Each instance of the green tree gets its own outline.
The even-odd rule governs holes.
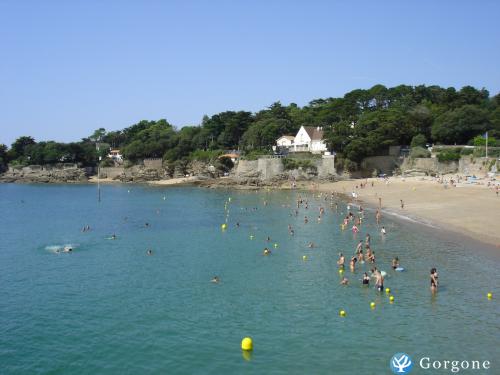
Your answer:
[[[412,139],[410,144],[411,148],[418,147],[420,147],[425,148],[427,141],[424,135],[422,134],[416,134]]]

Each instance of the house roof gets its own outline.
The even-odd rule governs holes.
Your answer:
[[[304,128],[311,139],[312,140],[318,140],[318,141],[323,139],[323,132],[322,128],[319,128],[319,131],[317,127],[305,126],[304,127]]]
[[[241,157],[237,154],[233,153],[229,153],[225,154],[221,155],[220,154],[219,159],[222,158],[233,158],[235,159]]]
[[[294,140],[295,138],[295,136],[289,135],[285,135],[280,137],[279,136],[278,140],[284,138],[290,140]]]

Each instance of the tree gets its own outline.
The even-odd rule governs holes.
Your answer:
[[[418,134],[413,137],[410,146],[411,144],[411,148],[419,147],[424,148],[425,148],[427,142],[425,136],[422,134]]]
[[[25,156],[25,151],[28,146],[36,144],[35,139],[29,136],[21,136],[12,144],[10,149],[9,152],[9,159],[13,160]]]
[[[448,111],[436,119],[432,127],[432,137],[434,141],[446,144],[466,144],[468,140],[479,134],[482,134],[489,129],[491,126],[487,110],[474,105],[465,105],[456,109]]]

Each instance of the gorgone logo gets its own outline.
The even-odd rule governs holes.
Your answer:
[[[453,373],[457,373],[463,370],[489,370],[491,367],[491,362],[486,360],[481,361],[477,360],[436,360],[429,357],[422,357],[418,362],[419,367],[424,370],[431,370],[434,374],[435,370],[447,371]],[[410,372],[414,364],[409,356],[404,353],[397,353],[390,359],[390,368],[394,374],[406,374]]]
[[[413,363],[411,359],[407,354],[403,353],[396,353],[391,359],[390,363],[390,367],[394,374],[406,374],[410,372],[413,366]]]

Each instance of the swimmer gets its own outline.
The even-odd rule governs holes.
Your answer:
[[[399,267],[400,263],[399,265],[399,261],[398,257],[395,257],[392,261],[392,267],[394,270]]]
[[[304,223],[308,223],[308,218],[306,215],[304,218]]]
[[[358,255],[361,251],[362,252],[363,241],[361,240],[360,240],[356,248],[356,252]]]
[[[357,261],[357,257],[356,256],[352,256],[354,257],[351,257],[350,264],[350,269],[353,273],[355,270],[355,265]]]
[[[362,284],[365,285],[369,285],[370,279],[370,278],[366,272],[363,275]]]
[[[307,246],[309,248],[314,248],[315,246],[314,242],[309,242]]]
[[[348,281],[349,282],[347,278],[345,277],[343,277],[340,283],[342,285],[348,285]]]
[[[371,239],[370,234],[366,234],[365,239],[365,244],[369,246],[370,245],[370,241]]]
[[[150,225],[147,221],[145,224],[145,227],[149,227]]]
[[[270,250],[267,248],[265,248],[263,252],[263,255],[266,256],[271,254],[271,250]]]
[[[115,234],[114,233],[111,237],[112,240],[115,240],[117,238]]]
[[[266,242],[270,242],[271,240],[270,236],[267,236],[266,241]]]
[[[432,268],[430,272],[431,285],[430,287],[431,291],[433,294],[437,292],[438,286],[438,275],[437,270],[436,268]]]
[[[384,235],[386,234],[386,230],[384,226],[382,226],[381,230],[381,234]]]
[[[376,279],[375,288],[380,292],[382,292],[384,288],[383,281],[384,283],[384,279],[380,271],[379,272],[377,268],[375,268],[371,270]]]
[[[150,250],[147,250],[146,254],[149,256],[153,255],[153,254],[152,250],[148,249]]]
[[[211,280],[212,283],[219,283],[220,280],[218,276],[214,276]]]
[[[339,258],[337,262],[337,265],[342,269],[344,269],[345,258],[342,253],[339,253]]]
[[[240,226],[239,222],[237,222],[236,225],[237,228],[241,227]]]
[[[353,233],[357,233],[359,230],[357,226],[355,225],[352,226],[352,231]]]
[[[357,253],[358,261],[359,262],[364,263],[364,258],[363,251],[362,249]]]
[[[71,246],[66,246],[63,248],[63,252],[68,253],[73,251],[71,250],[73,250]]]

